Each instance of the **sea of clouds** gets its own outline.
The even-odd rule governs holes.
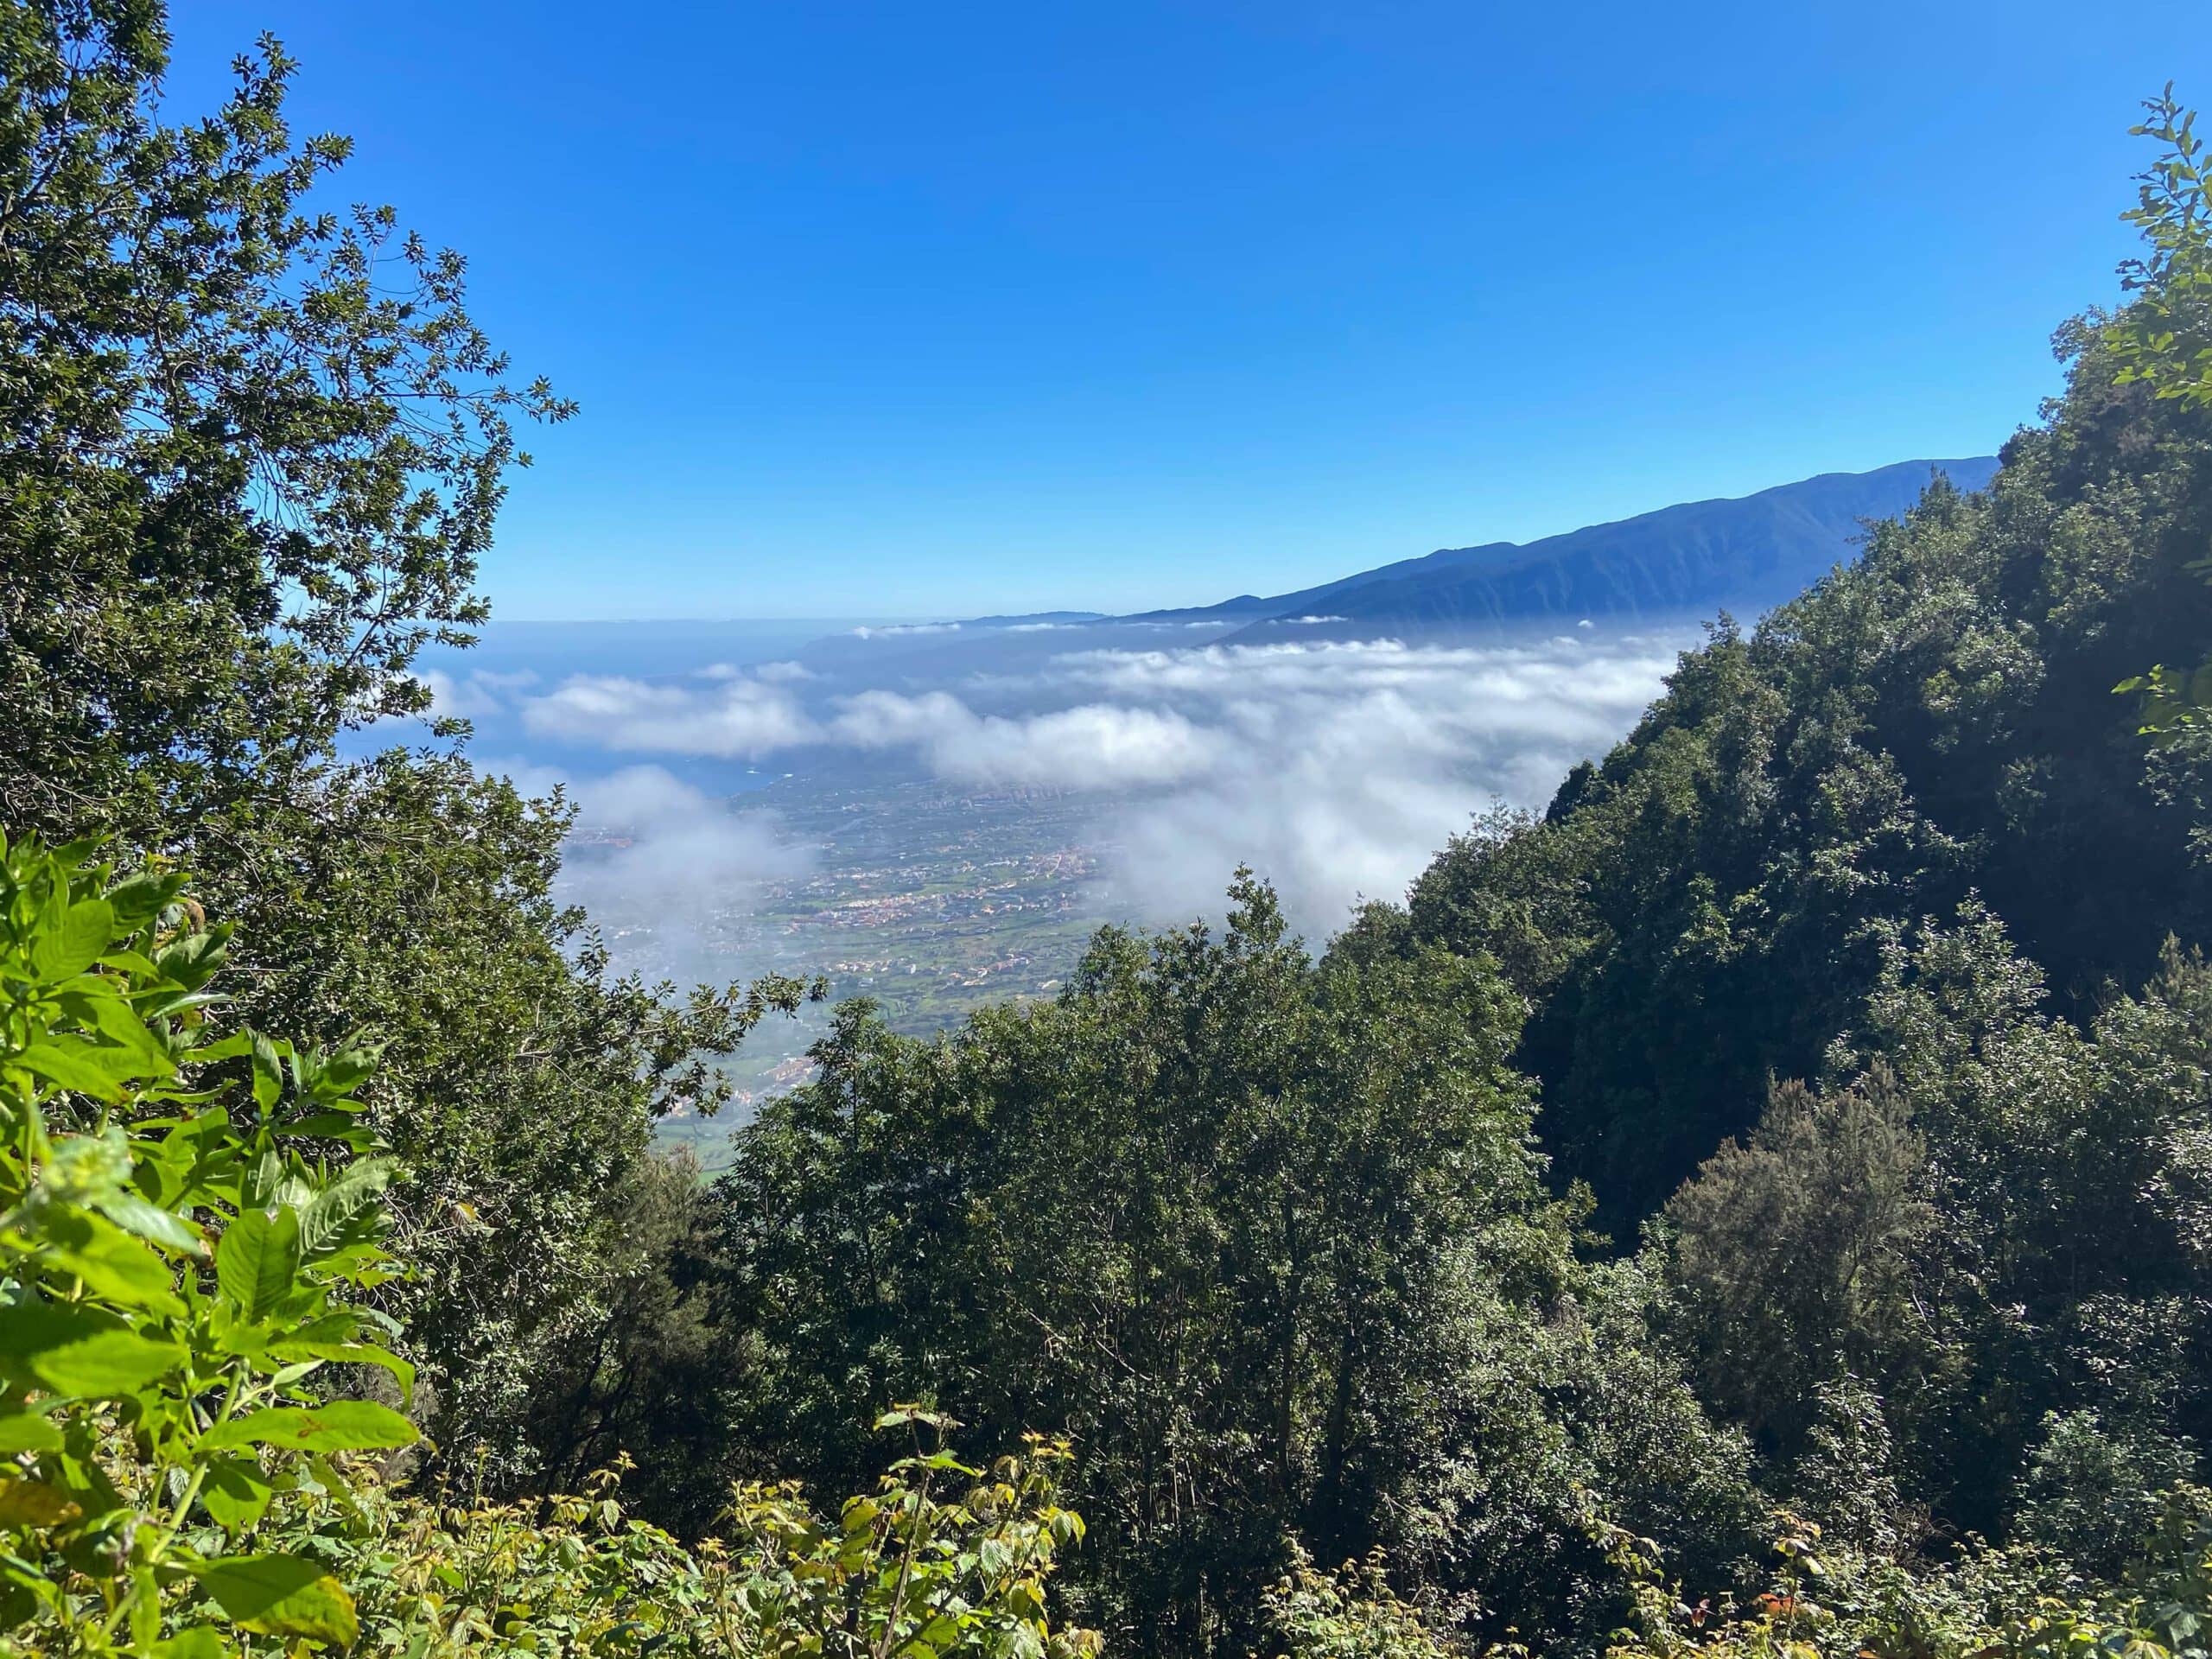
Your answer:
[[[1397,898],[1446,840],[1494,801],[1541,805],[1573,761],[1608,748],[1657,691],[1687,638],[1659,631],[1605,637],[1587,629],[1515,643],[1408,645],[1389,640],[1069,650],[1015,671],[993,672],[982,646],[947,683],[867,684],[855,671],[823,674],[793,662],[715,667],[670,677],[583,673],[533,682],[516,674],[433,680],[440,709],[479,719],[494,709],[531,745],[606,755],[610,770],[595,778],[565,772],[589,831],[578,866],[581,899],[622,909],[710,892],[723,895],[805,868],[813,854],[788,842],[772,816],[715,798],[665,769],[688,757],[804,768],[810,754],[895,753],[948,782],[1079,791],[1094,797],[1116,907],[1147,919],[1178,919],[1217,910],[1230,871],[1248,864],[1274,883],[1300,927],[1323,938],[1363,898]]]

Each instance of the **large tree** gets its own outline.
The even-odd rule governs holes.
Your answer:
[[[1686,1560],[1712,1571],[1759,1525],[1739,1443],[1709,1428],[1675,1371],[1637,1346],[1626,1300],[1586,1277],[1573,1257],[1573,1211],[1548,1197],[1529,1132],[1529,1092],[1506,1064],[1519,1001],[1489,965],[1347,939],[1317,963],[1287,931],[1268,889],[1241,880],[1223,931],[1103,932],[1052,1003],[990,1009],[935,1043],[900,1038],[855,1004],[816,1051],[820,1077],[765,1109],[695,1221],[694,1243],[665,1280],[640,1288],[655,1317],[607,1373],[606,1430],[638,1452],[662,1502],[712,1506],[716,1476],[764,1465],[834,1487],[865,1466],[868,1410],[882,1398],[932,1399],[989,1445],[1033,1427],[1074,1438],[1076,1500],[1092,1524],[1076,1592],[1086,1617],[1142,1653],[1245,1652],[1260,1596],[1300,1539],[1325,1561],[1387,1546],[1404,1582],[1436,1598],[1471,1629],[1565,1630],[1613,1582],[1583,1529],[1593,1507],[1684,1541]]]
[[[347,142],[292,137],[283,111],[292,64],[271,39],[237,61],[235,91],[212,115],[180,123],[164,115],[165,16],[158,0],[0,0],[0,823],[63,839],[100,833],[139,857],[182,865],[252,943],[239,963],[245,1017],[314,1039],[370,1026],[387,1044],[376,1102],[387,1136],[411,1168],[401,1230],[420,1276],[400,1289],[439,1408],[432,1427],[458,1451],[486,1442],[496,1472],[525,1470],[546,1359],[599,1313],[606,1249],[658,1113],[677,1099],[712,1104],[717,1084],[696,1057],[734,1043],[764,1001],[735,988],[679,1001],[610,974],[605,956],[550,895],[568,812],[474,772],[460,754],[461,728],[434,724],[438,747],[347,760],[340,738],[429,707],[410,665],[426,642],[466,645],[487,607],[474,582],[518,451],[513,418],[564,419],[571,409],[541,381],[522,386],[465,308],[463,261],[403,232],[389,208],[326,211]]]

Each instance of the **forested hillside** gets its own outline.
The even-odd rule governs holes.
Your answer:
[[[319,210],[346,146],[287,131],[288,60],[266,41],[221,111],[181,126],[160,111],[164,18],[150,0],[0,0],[0,1652],[84,1654],[1054,1655],[1906,1659],[2202,1655],[2212,1616],[2212,969],[2202,960],[2212,849],[2212,217],[2201,145],[2171,99],[2155,101],[2124,302],[2061,330],[2068,390],[2012,440],[1987,491],[1936,484],[1856,563],[1745,632],[1722,621],[1615,752],[1572,774],[1544,815],[1493,814],[1332,940],[1293,938],[1264,880],[1229,871],[1226,925],[1102,933],[1055,1001],[993,1008],[931,1042],[840,1008],[811,1082],[762,1110],[715,1182],[651,1149],[658,1116],[717,1102],[715,1060],[804,986],[653,987],[614,976],[588,921],[551,899],[569,812],[475,766],[462,724],[359,760],[339,740],[428,706],[410,665],[426,641],[466,644],[520,422],[572,412],[549,385],[522,381],[467,315],[463,264],[409,238],[389,213]]]

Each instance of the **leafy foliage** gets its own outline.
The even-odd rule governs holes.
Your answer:
[[[345,1491],[344,1454],[408,1446],[417,1430],[389,1405],[315,1391],[330,1365],[379,1365],[407,1385],[413,1369],[388,1351],[358,1296],[391,1275],[380,1198],[391,1166],[372,1155],[353,1090],[369,1071],[365,1052],[307,1050],[245,1031],[211,1039],[206,1017],[226,935],[207,929],[174,874],[119,879],[82,843],[49,853],[28,838],[0,849],[0,1274],[1,1445],[16,1456],[0,1485],[0,1626],[42,1630],[60,1651],[208,1652],[218,1625],[348,1645],[359,1630],[352,1596],[318,1561],[290,1551],[251,1548],[250,1537],[280,1488]],[[226,1086],[207,1070],[244,1061],[246,1076]]]
[[[227,931],[209,929],[176,875],[117,877],[80,845],[50,853],[30,839],[0,845],[0,1649],[183,1659],[309,1645],[410,1655],[528,1652],[836,1655],[847,1659],[1063,1659],[1095,1649],[1096,1637],[1050,1624],[1045,1582],[1084,1524],[1055,1500],[1067,1447],[1036,1440],[984,1472],[933,1442],[957,1424],[916,1406],[880,1418],[914,1443],[878,1485],[823,1522],[790,1483],[741,1485],[722,1515],[729,1538],[688,1549],[664,1531],[625,1518],[607,1481],[596,1497],[456,1508],[391,1492],[360,1456],[412,1446],[418,1431],[389,1404],[318,1385],[378,1367],[406,1390],[414,1375],[361,1299],[394,1273],[381,1199],[393,1166],[375,1153],[353,1090],[370,1075],[371,1050],[312,1051],[247,1032],[211,1035]]]
[[[1586,1278],[1572,1253],[1575,1211],[1544,1192],[1523,1085],[1504,1065],[1518,1010],[1494,972],[1432,950],[1410,961],[1349,938],[1317,963],[1286,932],[1271,892],[1241,879],[1226,931],[1103,935],[1056,1003],[991,1011],[939,1043],[902,1040],[852,1007],[816,1052],[820,1078],[767,1107],[745,1132],[666,1282],[677,1300],[659,1328],[686,1333],[665,1371],[647,1364],[613,1432],[702,1525],[718,1471],[766,1467],[849,1487],[867,1452],[855,1431],[871,1398],[925,1397],[1001,1444],[1041,1426],[1077,1446],[1071,1491],[1096,1528],[1071,1583],[1085,1619],[1148,1651],[1235,1650],[1260,1635],[1260,1594],[1305,1539],[1330,1550],[1379,1542],[1460,1603],[1452,1618],[1567,1624],[1580,1601],[1610,1593],[1581,1528],[1586,1481],[1650,1524],[1664,1511],[1717,1562],[1745,1548],[1764,1523],[1737,1441],[1710,1428],[1667,1360],[1637,1346],[1627,1299]],[[1685,1479],[1670,1472],[1687,1445],[1711,1456]]]
[[[1573,772],[1543,816],[1495,812],[1446,848],[1402,907],[1372,905],[1316,957],[1241,872],[1225,929],[1102,933],[1062,995],[919,1043],[849,1006],[817,1050],[817,1080],[764,1109],[711,1189],[649,1152],[656,1117],[726,1097],[714,1060],[806,988],[778,980],[681,993],[617,976],[587,920],[552,897],[569,810],[473,769],[460,723],[432,720],[438,747],[369,754],[376,720],[433,712],[412,664],[483,619],[474,585],[524,419],[570,413],[542,382],[522,386],[466,314],[462,262],[401,235],[390,211],[308,212],[346,146],[288,133],[285,55],[264,41],[216,113],[174,126],[157,102],[166,44],[157,0],[0,0],[0,817],[25,831],[0,852],[0,1646],[179,1659],[283,1651],[1064,1659],[1111,1643],[1151,1656],[1615,1653],[1625,1659],[1968,1659],[2203,1654],[2212,1364],[2212,736],[2190,675],[2212,635],[2212,272],[2202,146],[2171,93],[2153,103],[2126,305],[2061,330],[2069,384],[1978,496],[1940,480],[1850,567],[1745,632],[1724,618],[1614,753]],[[830,1512],[807,1496],[869,1486],[885,1428],[907,1438],[888,1476]],[[957,1415],[994,1460],[964,1464],[943,1442]],[[2121,680],[2148,699],[2141,733],[2113,715]]]
[[[514,465],[518,420],[563,421],[574,409],[542,381],[522,383],[467,314],[465,262],[404,232],[390,208],[316,211],[350,149],[341,137],[294,137],[284,109],[294,65],[272,39],[238,60],[232,96],[204,118],[172,124],[159,102],[168,41],[158,0],[0,0],[0,822],[61,842],[99,834],[124,855],[200,871],[201,898],[241,924],[241,1014],[327,1048],[365,1024],[386,1033],[382,1065],[365,1097],[382,1135],[416,1178],[395,1197],[405,1254],[420,1271],[379,1292],[423,1366],[425,1413],[449,1444],[488,1446],[499,1480],[531,1477],[580,1333],[607,1315],[607,1261],[657,1116],[679,1104],[710,1111],[724,1095],[710,1062],[803,988],[779,981],[679,995],[615,976],[582,919],[550,899],[569,810],[474,772],[456,749],[354,758],[380,718],[434,712],[411,664],[426,643],[466,644],[487,610],[473,584]]]

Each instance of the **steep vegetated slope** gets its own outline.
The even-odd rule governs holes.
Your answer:
[[[1745,634],[1728,622],[1681,663],[1664,696],[1602,766],[1577,768],[1541,823],[1501,819],[1454,844],[1414,887],[1410,924],[1416,936],[1498,957],[1538,1008],[1521,1057],[1543,1084],[1545,1133],[1566,1174],[1590,1179],[1616,1226],[1631,1230],[1714,1145],[1755,1119],[1768,1074],[1815,1076],[1828,1043],[1849,1029],[1901,930],[1979,897],[2050,980],[2059,1010],[2086,1018],[2113,986],[2140,982],[2170,932],[2193,944],[2212,922],[2202,863],[2203,744],[2193,732],[2153,747],[2116,710],[2113,685],[2149,662],[2189,660],[2212,631],[2212,594],[2190,566],[2212,545],[2204,410],[2115,383],[2111,352],[2088,329],[2069,334],[2072,388],[2046,425],[2018,435],[1988,493],[1969,496],[1941,483],[1901,522],[1877,525],[1865,556]]]
[[[345,760],[336,738],[426,703],[408,668],[425,639],[465,637],[518,409],[566,412],[542,387],[518,390],[461,309],[459,266],[294,209],[343,146],[287,138],[280,53],[247,60],[236,100],[188,136],[161,123],[159,9],[43,0],[0,9],[0,1652],[195,1659],[332,1652],[1069,1659],[1107,1647],[1151,1656],[1690,1655],[1730,1659],[2195,1659],[2212,1618],[2212,971],[2205,964],[2212,636],[2212,207],[2197,140],[2164,102],[2128,308],[2068,330],[2069,390],[1979,495],[1940,482],[1866,555],[1745,636],[1722,625],[1616,753],[1572,775],[1544,817],[1495,817],[1316,954],[1289,937],[1267,885],[1239,873],[1226,927],[1103,934],[1055,1002],[988,1009],[940,1039],[901,1039],[862,1003],[840,1011],[812,1082],[765,1109],[710,1188],[646,1146],[656,1113],[716,1097],[711,1060],[795,985],[658,989],[614,977],[584,921],[550,900],[566,813],[476,772],[452,725],[435,748]],[[2154,668],[2143,724],[2111,688]]]

